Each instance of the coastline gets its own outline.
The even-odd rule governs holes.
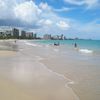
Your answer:
[[[1,82],[0,87],[1,93],[5,94],[8,96],[3,95],[2,100],[6,100],[7,97],[7,100],[13,100],[13,97],[15,100],[19,99],[20,100],[29,100],[33,99],[38,100],[51,100],[49,99],[56,100],[67,100],[65,99],[72,100],[79,100],[78,98],[71,88],[67,85],[66,86],[66,81],[70,80],[69,79],[67,80],[61,75],[53,71],[46,66],[45,67],[45,63],[41,63],[41,55],[47,57],[48,55],[43,55],[43,50],[45,49],[41,46],[38,46],[34,45],[35,48],[31,47],[31,45],[26,44],[27,41],[18,40],[16,44],[18,46],[15,49],[16,55],[12,56],[9,52],[9,57],[6,56],[8,55],[3,56],[4,59],[3,60],[1,55],[0,58],[3,61],[0,61],[0,62],[4,68],[0,67],[1,71],[0,70],[0,75],[5,77],[5,80],[4,81],[1,77],[0,80]],[[17,86],[21,87],[22,90],[20,92],[20,87],[18,90]],[[24,91],[24,90],[24,89],[28,92],[23,95]],[[8,81],[6,79],[7,79],[11,82],[6,82]],[[15,85],[14,87],[13,89],[13,85]],[[7,91],[6,93],[3,91]],[[13,42],[12,40],[11,44]],[[7,92],[10,91],[9,93]],[[29,93],[30,95],[27,94]],[[17,48],[17,52],[16,51]],[[6,67],[7,65],[7,69]],[[12,50],[13,52],[13,49]],[[45,54],[45,51],[44,53]],[[2,71],[4,72],[1,72]]]
[[[62,56],[63,53],[62,52],[60,48],[59,51],[55,51],[56,55],[57,56],[49,57],[47,58],[40,61],[40,62],[44,63],[47,67],[55,72],[60,74],[61,75],[62,75],[70,81],[67,81],[67,85],[72,89],[77,96],[78,96],[79,100],[99,100],[100,97],[99,92],[98,84],[100,83],[99,77],[100,75],[98,69],[99,71],[99,61],[98,63],[99,59],[97,58],[96,57],[97,61],[95,59],[96,55],[89,54],[87,55],[83,53],[84,54],[82,54],[76,50],[73,49],[71,52],[71,49],[66,49],[66,53],[63,54],[66,54]],[[95,85],[95,81],[97,85],[96,87]],[[55,46],[53,49],[55,50]],[[56,49],[58,49],[57,47]]]

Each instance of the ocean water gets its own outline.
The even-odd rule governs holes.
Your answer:
[[[77,43],[78,48],[85,49],[87,49],[92,50],[96,52],[100,52],[100,40],[38,40],[35,42],[46,44],[51,44],[58,43],[58,41],[61,45],[65,45],[66,47],[66,45],[70,47],[73,47],[74,43]]]
[[[100,100],[100,40],[38,40],[40,41],[36,40],[38,41],[31,41],[31,43],[34,43],[46,45],[45,47],[46,47],[45,49],[49,51],[48,56],[45,60],[44,62],[48,68],[49,65],[49,68],[58,73],[62,74],[68,78],[68,79],[73,80],[73,84],[69,84],[68,82],[69,85],[77,95],[80,99],[81,100]],[[59,41],[60,45],[61,46],[53,46],[54,43],[58,43]],[[74,47],[74,43],[77,43],[78,47],[76,50]],[[54,52],[56,53],[51,53]],[[52,50],[53,48],[53,52]],[[47,48],[49,49],[46,49]]]

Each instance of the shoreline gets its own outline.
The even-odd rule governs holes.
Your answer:
[[[76,100],[80,100],[77,94],[74,89],[75,88],[73,88],[69,86],[75,84],[74,81],[73,81],[66,76],[56,71],[54,71],[50,68],[48,64],[44,63],[45,60],[40,60],[41,63],[45,65],[46,68],[47,66],[48,70],[49,70],[56,74],[57,76],[61,77],[65,80],[66,80],[65,88],[66,86],[66,88],[70,88],[70,89],[75,97],[78,99]]]
[[[31,100],[33,99],[38,100],[47,99],[45,100],[50,100],[50,98],[54,98],[51,100],[67,100],[65,99],[72,100],[79,100],[77,96],[76,96],[71,88],[67,85],[67,87],[63,85],[65,84],[66,86],[66,81],[63,76],[53,71],[46,66],[45,65],[43,62],[42,64],[39,57],[41,56],[35,55],[39,52],[41,47],[36,47],[35,45],[36,48],[31,47],[31,44],[30,46],[25,44],[25,40],[23,41],[19,41],[19,40],[17,41],[18,49],[17,47],[18,51],[16,54],[17,55],[11,56],[9,53],[10,58],[9,59],[4,56],[6,58],[3,62],[1,61],[2,66],[8,66],[10,71],[6,71],[2,69],[2,71],[4,71],[3,75],[4,75],[8,78],[11,83],[4,81],[3,82],[1,78],[0,77],[0,81],[2,81],[0,85],[1,88],[2,86],[1,93],[6,93],[2,91],[11,91],[9,92],[12,94],[10,94],[7,92],[6,95],[9,95],[13,97],[10,98],[6,96],[7,99],[8,100],[13,100],[12,98],[16,97],[16,99],[23,100]],[[12,82],[21,86],[21,84],[23,84],[27,87],[24,87],[31,96],[28,96],[27,96],[27,92],[23,97],[23,94],[21,94],[25,91],[22,91],[22,93],[19,92],[19,90],[16,90],[12,89],[12,86],[15,84],[12,84]],[[26,85],[30,85],[28,86],[33,88],[31,91]],[[29,54],[28,52],[32,53],[34,55]],[[37,94],[35,95],[32,96],[32,94]],[[5,100],[4,96],[3,99],[1,100]],[[1,56],[0,59],[2,59],[3,60]],[[33,70],[38,69],[35,71]],[[16,85],[15,88],[17,88]],[[28,97],[26,98],[25,96],[26,96]],[[8,64],[5,63],[7,62]],[[14,70],[11,69],[13,68]],[[11,72],[14,71],[13,73]],[[12,74],[11,76],[9,75]],[[21,66],[21,70],[20,68]],[[6,90],[7,88],[8,90]],[[24,97],[25,99],[23,99]],[[38,52],[37,51],[38,49]]]

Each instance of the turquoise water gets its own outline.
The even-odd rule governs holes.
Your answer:
[[[46,44],[51,44],[58,43],[58,42],[62,45],[68,45],[69,47],[73,47],[75,42],[76,44],[77,42],[78,48],[84,49],[87,49],[92,50],[96,52],[100,52],[100,40],[38,40],[35,42]]]
[[[100,100],[100,40],[37,40],[33,41],[29,41],[34,44],[35,43],[33,42],[38,43],[34,46],[33,44],[33,47],[37,47],[37,48],[39,47],[41,51],[40,53],[42,52],[42,55],[45,54],[45,55],[47,54],[46,58],[43,56],[41,56],[46,60],[47,60],[47,66],[49,66],[51,67],[49,68],[58,73],[60,73],[72,80],[73,80],[74,84],[72,84],[68,85],[72,88],[79,98],[79,100]],[[58,43],[58,41],[61,45],[59,46],[53,46],[54,43]],[[74,43],[77,43],[78,47],[78,49],[74,48]],[[42,46],[40,45],[41,43],[42,45]],[[42,48],[43,49],[43,53],[42,50]],[[45,44],[47,45],[44,45]]]

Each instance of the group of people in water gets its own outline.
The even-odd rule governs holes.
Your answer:
[[[54,42],[54,46],[59,46],[61,44],[59,42],[57,43]],[[75,41],[74,46],[74,48],[77,48],[77,43]]]
[[[59,46],[61,44],[59,42],[57,43],[54,42],[54,46]]]

